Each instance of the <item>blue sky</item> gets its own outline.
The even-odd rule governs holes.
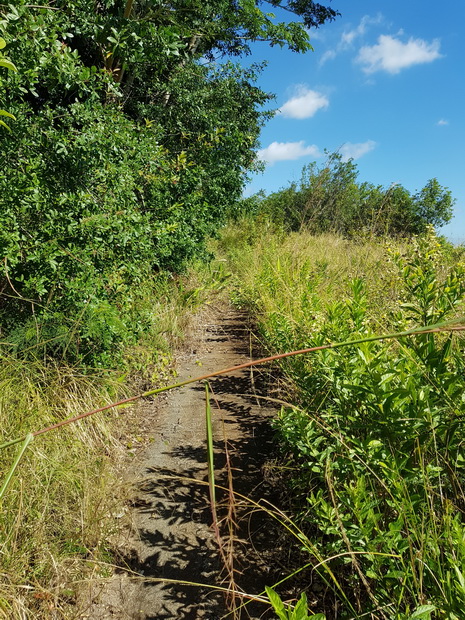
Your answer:
[[[298,54],[256,43],[249,61],[256,62],[266,60],[269,64],[259,78],[259,87],[276,94],[276,107],[280,111],[262,130],[260,157],[268,163],[265,172],[254,177],[247,191],[247,195],[262,189],[269,193],[300,179],[302,167],[312,161],[325,162],[324,150],[340,150],[344,157],[353,157],[360,171],[359,179],[388,187],[393,183],[400,183],[412,192],[421,189],[429,179],[436,177],[441,185],[448,187],[456,199],[454,220],[441,231],[454,242],[465,242],[465,4],[463,0],[443,6],[423,0],[333,0],[331,5],[343,14],[336,21],[310,33],[313,52]]]

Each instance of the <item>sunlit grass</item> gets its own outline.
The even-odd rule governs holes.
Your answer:
[[[338,617],[413,618],[460,618],[464,605],[465,557],[463,553],[464,526],[463,409],[465,386],[461,336],[431,335],[389,343],[368,342],[340,350],[323,351],[311,357],[288,359],[279,366],[297,407],[283,409],[276,424],[286,458],[287,470],[293,472],[287,482],[296,522],[324,562],[328,560],[338,585],[353,607],[351,612],[336,588],[331,599],[322,599],[318,609],[332,616],[339,597]],[[218,246],[237,283],[233,301],[252,312],[257,322],[257,330],[270,353],[353,339],[463,315],[464,282],[463,249],[453,248],[429,231],[423,238],[406,241],[358,239],[349,241],[333,235],[312,236],[303,231],[288,236],[248,220],[226,231]],[[308,549],[309,556],[317,561],[316,551]]]
[[[58,436],[45,437],[30,444],[16,470],[9,486],[0,503],[0,559],[3,578],[0,587],[0,609],[5,618],[20,617],[38,617],[57,605],[62,591],[68,587],[64,562],[74,561],[104,552],[112,496],[105,497],[103,491],[108,475],[108,466],[117,446],[116,436],[109,428],[110,415],[98,417],[92,424],[79,424]],[[40,362],[26,362],[4,356],[0,363],[0,413],[1,441],[22,435],[93,405],[110,401],[117,392],[117,384],[108,379],[85,376],[73,369]],[[17,448],[13,446],[0,452],[2,478],[10,470]]]

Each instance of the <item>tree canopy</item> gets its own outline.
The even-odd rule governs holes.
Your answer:
[[[387,188],[367,182],[358,182],[358,168],[352,159],[345,161],[338,152],[329,155],[326,162],[319,168],[315,161],[303,168],[300,184],[293,183],[279,191],[266,196],[258,196],[255,200],[255,211],[264,213],[290,230],[297,230],[303,226],[315,232],[335,231],[348,236],[362,232],[377,236],[382,235],[407,236],[424,233],[428,226],[443,226],[451,220],[454,202],[450,191],[440,185],[435,177],[428,181],[423,189],[413,194],[397,183]]]
[[[248,175],[258,167],[255,158],[260,128],[273,113],[266,109],[273,97],[255,85],[260,66],[245,68],[235,60],[248,54],[255,40],[301,52],[310,49],[308,27],[317,27],[338,16],[334,9],[308,0],[87,0],[46,0],[37,4],[20,0],[0,7],[0,34],[8,44],[7,51],[19,71],[3,76],[0,85],[1,106],[16,118],[12,132],[1,131],[0,220],[0,325],[11,341],[29,349],[36,340],[52,342],[47,351],[96,361],[118,341],[130,322],[142,330],[145,321],[132,321],[131,288],[163,269],[180,270],[188,259],[204,252],[203,240],[217,228],[233,204],[239,200]],[[78,333],[77,345],[70,346],[70,334]]]

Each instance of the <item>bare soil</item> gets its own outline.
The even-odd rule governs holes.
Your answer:
[[[185,619],[254,618],[264,617],[267,608],[263,604],[253,603],[231,615],[224,593],[207,587],[174,583],[167,579],[228,588],[229,578],[220,556],[217,537],[214,532],[207,482],[205,411],[205,386],[196,383],[141,404],[135,413],[149,440],[145,448],[128,467],[125,477],[131,481],[132,489],[126,540],[119,542],[120,568],[111,578],[93,582],[80,607],[79,618],[123,620]],[[262,371],[248,369],[212,379],[216,483],[220,486],[228,487],[228,471],[232,471],[235,492],[258,501],[262,497],[273,500],[271,489],[264,479],[263,466],[272,453],[270,418],[276,410],[260,397],[264,392]],[[245,317],[229,308],[205,311],[197,318],[187,350],[180,354],[177,363],[179,379],[183,380],[240,364],[251,358],[250,333]],[[228,492],[218,489],[218,495],[224,550],[229,560],[234,563],[236,587],[251,594],[258,594],[276,579],[279,567],[271,566],[267,554],[277,546],[275,526],[265,513],[242,508],[236,495],[237,507],[234,554],[228,553],[228,523],[225,516],[231,504]],[[230,467],[226,466],[225,441],[228,449]],[[236,607],[246,600],[236,596]]]

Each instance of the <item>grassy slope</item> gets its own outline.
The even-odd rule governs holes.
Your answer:
[[[314,564],[324,562],[311,574],[311,582],[319,584],[320,596],[309,595],[314,610],[342,618],[371,616],[377,618],[460,618],[465,604],[465,528],[461,520],[465,504],[463,444],[465,377],[462,336],[438,335],[387,343],[376,342],[287,360],[282,366],[295,406],[283,409],[277,425],[287,465],[293,472],[288,481],[295,521],[304,531],[298,542]],[[236,302],[249,308],[257,318],[261,336],[271,352],[280,352],[408,328],[416,324],[434,323],[464,313],[464,282],[463,251],[444,244],[430,232],[425,238],[396,244],[387,240],[349,242],[331,235],[313,237],[303,232],[286,236],[247,221],[225,230],[218,247],[237,279]]]
[[[105,562],[112,560],[111,536],[119,524],[112,515],[120,511],[124,489],[118,485],[115,468],[127,458],[127,438],[137,433],[137,429],[128,427],[128,419],[134,421],[123,409],[101,414],[36,438],[28,448],[0,505],[0,619],[67,617],[75,595],[74,583],[96,570],[105,574]],[[188,316],[213,288],[221,286],[224,274],[214,273],[200,265],[184,277],[174,280],[162,279],[152,291],[148,286],[144,303],[149,310],[150,327],[139,343],[126,351],[126,366],[125,370],[94,373],[43,360],[25,361],[3,354],[0,363],[0,443],[45,427],[58,421],[112,402],[124,395],[138,393],[141,378],[145,387],[164,385],[169,375],[168,363],[172,351],[181,338]],[[0,450],[0,469],[3,481],[18,451],[18,445]]]
[[[294,506],[294,521],[303,529],[299,544],[312,562],[324,562],[311,575],[323,594],[308,597],[315,611],[355,618],[369,612],[380,618],[458,618],[465,603],[465,533],[460,515],[464,505],[461,426],[465,382],[460,343],[444,336],[420,340],[417,347],[405,342],[387,345],[377,343],[286,361],[282,367],[296,406],[284,409],[277,423],[288,465],[294,473],[288,482]],[[164,286],[147,301],[153,320],[145,341],[127,353],[128,364],[135,372],[144,369],[151,383],[159,384],[171,341],[182,334],[182,317],[204,297],[205,291],[222,285],[227,267],[236,274],[235,300],[255,313],[263,340],[271,351],[282,351],[407,327],[458,313],[463,295],[461,252],[440,244],[434,236],[413,244],[363,241],[355,244],[333,236],[284,235],[246,221],[225,231],[219,245],[219,273],[204,268],[188,283],[180,279],[175,286]],[[108,539],[114,524],[112,502],[116,493],[108,474],[121,450],[122,417],[113,412],[37,439],[29,448],[2,503],[0,613],[5,617],[49,617],[51,611],[66,618],[66,601],[73,598],[73,584],[93,561],[108,559]],[[3,358],[0,370],[0,413],[5,440],[113,399],[122,386],[110,378],[84,376],[69,368]],[[2,471],[7,471],[15,455],[12,448],[0,452]]]

